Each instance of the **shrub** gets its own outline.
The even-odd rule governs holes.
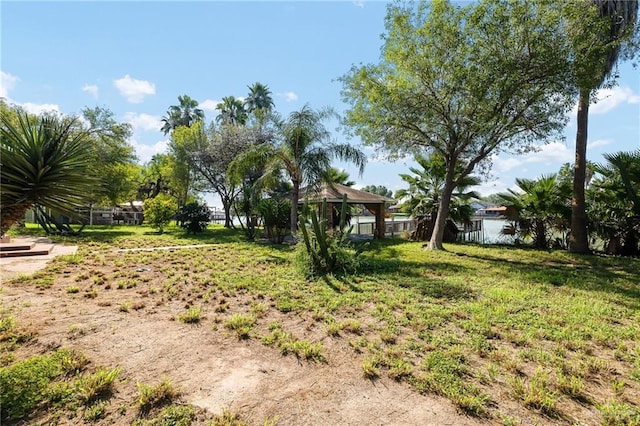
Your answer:
[[[356,272],[359,266],[359,255],[365,246],[356,249],[348,238],[350,229],[346,227],[346,217],[348,206],[345,193],[341,207],[339,227],[335,229],[329,229],[327,222],[327,203],[325,198],[322,205],[322,219],[318,218],[318,213],[310,210],[305,206],[299,220],[299,227],[303,237],[304,245],[298,248],[297,257],[299,267],[309,276],[322,276],[330,273],[337,274],[347,274]]]
[[[197,202],[193,202],[187,204],[179,209],[177,214],[176,219],[180,227],[184,229],[189,233],[198,233],[204,231],[208,225],[210,218],[210,213],[206,204],[200,204]]]
[[[288,230],[290,227],[290,201],[282,198],[269,198],[261,200],[258,204],[257,209],[263,220],[266,237],[272,242],[278,244],[283,242]]]
[[[152,227],[157,228],[161,234],[164,229],[175,215],[178,208],[177,203],[172,197],[164,194],[161,194],[154,198],[144,201],[144,211],[145,219]]]

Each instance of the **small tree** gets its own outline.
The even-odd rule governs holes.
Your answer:
[[[144,213],[145,219],[152,227],[157,228],[161,234],[164,229],[170,222],[176,214],[178,207],[177,203],[175,199],[165,194],[160,194],[154,198],[144,201]]]
[[[181,227],[187,231],[187,233],[199,233],[205,230],[209,223],[210,217],[210,213],[206,204],[201,204],[197,202],[191,202],[179,208],[176,218]]]

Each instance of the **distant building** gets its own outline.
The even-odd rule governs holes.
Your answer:
[[[477,215],[487,217],[505,217],[507,214],[507,207],[503,206],[499,206],[501,207],[487,207],[480,209],[476,212]]]

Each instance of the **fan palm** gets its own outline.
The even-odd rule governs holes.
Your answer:
[[[0,234],[4,235],[12,225],[23,218],[26,211],[34,205],[52,209],[74,217],[76,209],[84,205],[95,183],[90,177],[91,145],[87,143],[88,133],[82,130],[76,118],[62,118],[54,115],[32,116],[20,110],[12,117],[4,111],[0,119],[0,157],[1,161],[0,182],[1,191],[0,204]]]
[[[433,221],[436,217],[445,181],[446,169],[443,161],[437,156],[425,157],[418,154],[415,161],[420,165],[421,169],[414,167],[409,168],[413,175],[403,174],[399,177],[409,184],[409,188],[398,190],[394,196],[398,199],[406,199],[402,206],[403,210],[413,217],[427,216]],[[480,184],[480,180],[474,176],[470,175],[463,178],[452,194],[449,219],[461,223],[470,223],[473,212],[469,203],[471,199],[480,197],[476,191],[468,191],[469,187]]]
[[[252,113],[256,116],[258,123],[262,124],[269,113],[275,105],[270,90],[266,85],[257,82],[250,86],[249,87],[249,94],[244,103],[245,108],[248,113]]]
[[[610,254],[637,255],[640,251],[637,246],[640,239],[640,150],[633,152],[620,152],[603,155],[608,162],[604,165],[596,165],[595,170],[599,175],[590,187],[588,192],[589,198],[589,209],[591,220],[592,230],[605,241],[605,250]]]
[[[508,193],[498,194],[503,204],[509,209],[509,218],[517,222],[517,229],[521,234],[532,237],[534,246],[538,248],[548,248],[553,229],[565,231],[570,217],[570,208],[569,204],[570,194],[569,186],[558,180],[556,174],[542,176],[537,180],[525,179],[515,179],[520,191],[508,190]]]
[[[243,102],[233,96],[225,96],[222,100],[216,107],[220,112],[216,119],[219,123],[227,125],[242,125],[246,124],[248,117],[247,111],[245,110]]]
[[[637,17],[638,13],[638,0],[593,0],[592,5],[598,18],[593,22],[586,19],[582,12],[590,9],[583,4],[569,2],[567,7],[577,6],[578,14],[573,16],[579,22],[573,22],[570,26],[574,43],[576,59],[575,68],[579,97],[577,116],[577,125],[570,241],[569,248],[570,252],[583,253],[589,252],[586,212],[585,189],[587,136],[589,105],[594,91],[601,87],[613,71],[622,51],[630,37],[636,37],[638,33]]]
[[[182,96],[178,96],[179,105],[173,105],[169,107],[166,116],[162,117],[164,124],[161,129],[165,135],[169,133],[176,128],[180,126],[185,126],[190,127],[198,121],[204,121],[204,114],[203,110],[198,108],[198,102],[187,95]]]

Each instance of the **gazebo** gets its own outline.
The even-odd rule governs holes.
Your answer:
[[[317,190],[309,192],[303,190],[298,202],[299,204],[310,203],[316,203],[320,206],[325,198],[327,202],[327,212],[333,212],[334,205],[339,208],[346,193],[348,205],[361,204],[370,212],[375,215],[374,238],[385,238],[385,203],[390,203],[395,202],[393,199],[364,191],[359,190],[343,185],[334,183],[333,185],[324,184]],[[329,226],[334,226],[332,213],[327,219]]]

